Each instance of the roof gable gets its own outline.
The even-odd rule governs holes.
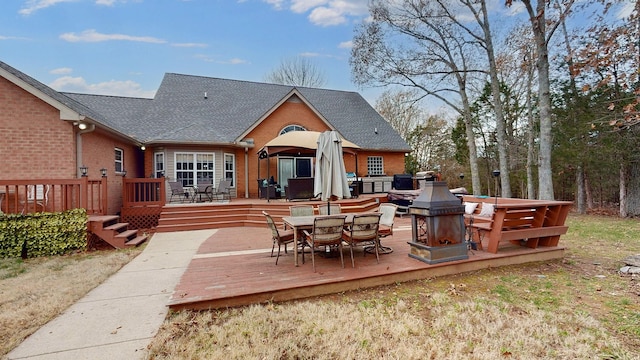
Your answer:
[[[235,144],[287,101],[297,97],[306,105],[331,129],[337,130],[344,138],[358,145],[364,150],[409,151],[409,147],[399,135],[358,93],[352,92],[233,80],[198,76],[166,73],[154,99],[131,98],[112,96],[66,93],[58,92],[0,61],[0,75],[58,109],[62,120],[87,120],[138,143],[168,143],[226,145]]]

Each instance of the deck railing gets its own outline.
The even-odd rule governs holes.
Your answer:
[[[77,208],[85,208],[88,214],[94,214],[105,215],[107,207],[107,182],[105,177],[98,180],[89,180],[86,176],[78,179],[50,179],[28,180],[0,180],[0,211],[7,213],[57,212]]]
[[[123,178],[123,199],[121,213],[121,219],[126,222],[139,229],[150,229],[156,227],[163,207],[166,203],[166,190],[164,178]]]
[[[166,202],[165,178],[123,178],[123,207],[125,208],[145,206],[163,206]]]

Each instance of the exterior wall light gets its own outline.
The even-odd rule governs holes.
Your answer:
[[[82,122],[81,121],[78,125],[78,127],[80,130],[84,130],[87,129],[87,124]]]
[[[106,177],[107,175],[107,170],[106,168],[102,168],[100,169],[101,175],[102,177]]]
[[[84,165],[83,164],[80,168],[81,175],[82,177],[86,177],[88,172],[88,168]]]
[[[141,145],[140,149],[143,151],[147,150],[146,149],[145,145]]]

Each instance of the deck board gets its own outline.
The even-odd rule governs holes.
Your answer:
[[[316,256],[316,273],[313,272],[310,254],[305,255],[306,263],[295,268],[292,248],[287,255],[282,252],[277,267],[275,256],[271,257],[271,238],[269,229],[260,227],[239,227],[218,229],[211,237],[205,240],[185,271],[168,304],[173,310],[186,309],[198,310],[239,306],[270,301],[285,301],[381,285],[477,270],[485,268],[562,258],[565,250],[561,247],[541,247],[534,249],[505,243],[496,255],[482,251],[469,251],[469,259],[430,265],[426,263],[409,257],[410,246],[406,243],[411,240],[410,218],[396,218],[394,236],[383,239],[383,244],[395,250],[390,254],[380,254],[380,264],[376,263],[375,254],[364,254],[361,247],[354,250],[355,268],[352,268],[348,248],[344,249],[345,268],[341,268],[339,257]]]

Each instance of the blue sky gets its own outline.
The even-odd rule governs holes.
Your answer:
[[[359,92],[373,105],[381,89],[361,89],[352,84],[349,64],[350,48],[354,27],[367,16],[367,0],[121,0],[3,0],[0,15],[0,60],[60,91],[143,97],[152,97],[164,74],[168,72],[260,82],[285,59],[306,55],[324,73],[327,80],[326,88]]]
[[[262,82],[283,60],[305,55],[324,73],[327,80],[326,88],[360,92],[372,105],[382,92],[381,88],[359,88],[351,82],[349,62],[351,42],[355,27],[368,16],[367,0],[3,0],[0,15],[0,60],[60,91],[141,97],[152,97],[166,72]],[[514,2],[514,7],[506,9],[502,0],[491,0],[492,12],[504,20],[522,12],[519,2]],[[497,22],[493,30],[501,27],[505,22]],[[629,0],[625,4],[632,7],[634,2]]]

